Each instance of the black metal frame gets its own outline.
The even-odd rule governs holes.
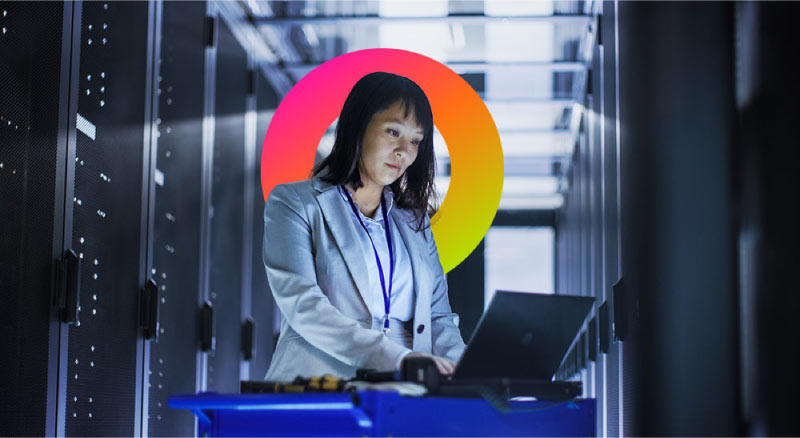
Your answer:
[[[218,26],[217,9],[213,2],[207,2],[207,9],[209,29],[209,35],[213,36],[212,41],[207,41],[206,52],[203,121],[203,146],[202,150],[203,160],[201,183],[202,196],[200,244],[200,285],[197,304],[199,313],[209,298],[210,235],[210,219],[209,215],[211,203],[211,185],[213,174],[214,121],[216,69],[216,59],[217,51],[215,38],[217,34],[216,26]],[[198,348],[197,359],[197,392],[207,390],[208,354]]]
[[[73,223],[73,203],[68,201],[74,196],[75,162],[77,143],[77,128],[75,122],[77,114],[78,96],[78,87],[71,86],[78,80],[79,68],[82,14],[83,0],[77,0],[69,3],[71,7],[69,48],[64,50],[61,78],[62,96],[67,93],[66,108],[60,109],[63,115],[66,111],[65,120],[66,143],[64,154],[59,149],[59,156],[65,159],[63,175],[57,175],[57,194],[56,215],[63,214],[61,222],[64,228],[56,231],[62,240],[56,240],[55,258],[59,257],[71,246]],[[57,356],[51,356],[50,369],[57,367],[55,378],[57,382],[56,403],[53,419],[48,409],[48,427],[54,427],[56,436],[65,436],[67,369],[67,351],[69,343],[69,326],[61,322],[57,312],[54,308],[54,316],[51,324],[51,333],[55,332],[52,325],[58,325],[58,341],[55,346],[58,351]],[[64,27],[68,26],[65,7]],[[63,198],[57,199],[63,192]],[[53,357],[57,357],[54,363]]]
[[[153,263],[153,242],[155,198],[155,183],[154,179],[157,149],[157,133],[156,120],[158,115],[159,99],[155,96],[158,85],[158,65],[156,61],[160,59],[162,14],[163,6],[161,0],[153,0],[148,2],[147,62],[146,70],[145,93],[144,141],[143,152],[146,158],[142,167],[141,229],[140,234],[139,275],[140,289],[144,288],[148,280],[153,281],[150,275]],[[136,420],[135,436],[146,436],[148,431],[149,387],[150,342],[143,337],[138,337],[137,344],[136,394],[139,399],[136,404]],[[158,307],[156,287],[156,296],[151,298]],[[157,318],[157,314],[150,316]]]
[[[258,144],[256,140],[257,121],[256,108],[257,102],[255,61],[251,55],[248,55],[248,68],[250,81],[248,93],[246,100],[245,127],[245,142],[244,185],[243,189],[244,199],[244,205],[242,223],[242,292],[241,321],[246,325],[248,320],[251,321],[252,297],[252,275],[254,267],[253,252],[254,238],[253,234],[254,196],[256,188],[253,184],[257,170],[261,168],[256,162],[256,148]],[[240,369],[240,380],[250,380],[250,361],[243,349],[243,358]],[[249,47],[243,46],[247,52]]]

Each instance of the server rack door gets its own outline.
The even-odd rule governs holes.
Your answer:
[[[255,323],[254,344],[254,354],[251,361],[250,380],[256,380],[263,379],[269,367],[275,344],[274,327],[274,312],[275,304],[267,280],[266,274],[262,260],[264,225],[263,215],[265,203],[261,186],[260,164],[262,156],[263,143],[269,124],[280,99],[275,90],[262,74],[258,74],[256,90],[256,107],[257,111],[256,130],[256,166],[255,178],[250,183],[255,185],[254,199],[253,246],[252,258],[253,262],[252,279],[252,292],[251,313]]]
[[[600,56],[602,60],[601,73],[603,127],[602,162],[602,193],[603,237],[604,241],[602,257],[604,273],[603,298],[612,310],[614,307],[612,287],[619,279],[619,222],[618,218],[619,206],[618,140],[617,107],[617,51],[616,30],[616,2],[605,0],[602,6],[601,46]],[[622,343],[612,342],[602,359],[606,364],[603,388],[598,385],[598,406],[605,406],[603,424],[609,436],[620,436],[620,430],[624,434],[624,426],[621,430],[620,417],[625,417],[624,409],[620,409],[620,402],[624,402],[624,397],[620,399],[622,382],[619,376],[627,374],[621,366]],[[606,400],[599,401],[604,386]],[[605,336],[611,336],[609,327]]]
[[[244,205],[245,115],[249,81],[247,55],[224,22],[219,21],[215,93],[215,117],[210,238],[209,298],[214,308],[216,348],[208,354],[208,390],[222,392],[237,392],[239,385],[239,368],[241,357],[241,339],[242,267],[243,224],[242,213]]]
[[[632,323],[629,336],[623,343],[623,378],[624,434],[632,435],[740,435],[739,404],[737,337],[735,215],[732,171],[735,117],[733,53],[733,4],[724,2],[619,2],[619,90],[621,207],[623,294],[616,306]],[[664,38],[664,29],[686,29],[674,38]]]
[[[53,435],[56,383],[55,362],[57,358],[59,324],[52,310],[52,261],[60,256],[63,248],[63,189],[66,154],[67,96],[69,88],[69,54],[71,27],[71,5],[59,3],[0,2],[0,156],[0,288],[4,303],[0,307],[0,329],[4,335],[0,347],[0,435],[11,436]]]
[[[155,126],[157,140],[153,245],[151,274],[158,283],[159,315],[160,326],[157,340],[151,342],[148,372],[145,377],[148,381],[147,436],[190,436],[194,434],[194,417],[190,412],[170,409],[167,403],[168,395],[195,392],[197,370],[195,366],[197,351],[196,340],[197,314],[195,310],[199,292],[201,195],[203,98],[205,53],[204,40],[206,2],[164,2],[162,12],[161,48],[156,89],[158,109]]]
[[[65,436],[93,436],[132,435],[136,434],[138,303],[141,255],[142,173],[145,157],[144,138],[148,16],[148,4],[144,2],[87,2],[82,5],[79,76],[73,85],[78,87],[77,143],[75,161],[72,227],[72,246],[82,261],[81,273],[79,321],[69,328],[67,367]]]

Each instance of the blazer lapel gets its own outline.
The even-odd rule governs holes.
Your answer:
[[[348,210],[343,202],[339,193],[335,186],[315,178],[313,182],[314,187],[319,193],[315,196],[322,211],[324,219],[330,230],[360,295],[366,306],[369,295],[369,279],[362,249],[359,245],[356,235],[357,230],[350,216],[352,212]]]
[[[419,305],[421,295],[420,283],[420,279],[427,268],[421,259],[420,250],[416,244],[419,237],[414,235],[415,231],[411,227],[408,216],[402,212],[395,206],[392,210],[392,218],[393,225],[397,227],[402,237],[411,261],[413,281],[415,292],[417,299],[414,301]]]

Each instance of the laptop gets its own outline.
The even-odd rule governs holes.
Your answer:
[[[424,384],[432,394],[451,396],[486,396],[487,392],[494,394],[493,399],[518,396],[532,396],[540,400],[566,400],[579,396],[582,391],[580,382],[561,382],[552,380],[578,334],[594,302],[594,298],[577,296],[505,291],[497,291],[478,324],[471,339],[452,376],[440,376],[432,362],[426,360],[422,368],[412,370],[413,365],[405,364],[409,369],[391,372],[378,372],[366,369],[358,370],[356,380],[375,382],[406,380]],[[285,382],[242,381],[241,393],[262,392],[285,392]]]
[[[469,343],[456,368],[451,380],[498,378],[548,381],[552,380],[587,317],[595,299],[591,297],[505,291],[497,291],[479,322]]]

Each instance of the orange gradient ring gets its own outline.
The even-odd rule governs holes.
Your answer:
[[[275,185],[309,178],[321,136],[339,115],[345,100],[355,83],[366,74],[378,71],[394,73],[411,79],[423,89],[431,103],[434,123],[447,143],[451,164],[451,178],[446,197],[432,220],[432,228],[444,273],[448,272],[458,265],[476,248],[490,227],[498,208],[502,191],[504,170],[502,147],[496,125],[481,98],[461,76],[441,63],[417,53],[395,49],[366,49],[342,55],[328,61],[311,71],[290,90],[275,112],[264,140],[261,164],[261,181],[265,201]]]

